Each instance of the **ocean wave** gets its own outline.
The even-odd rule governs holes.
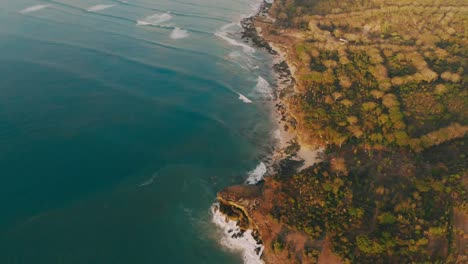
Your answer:
[[[145,18],[137,21],[137,25],[143,26],[150,25],[159,25],[172,19],[172,17],[170,13],[168,11],[167,13],[157,14],[152,15]]]
[[[238,12],[238,10],[232,9],[225,7],[210,5],[205,5],[198,3],[191,3],[182,1],[172,0],[174,2],[182,4],[189,5],[193,6],[206,8],[218,10],[224,10],[234,12]]]
[[[242,232],[236,222],[228,219],[219,210],[219,204],[213,204],[211,210],[213,215],[212,222],[222,230],[222,236],[220,242],[222,245],[231,250],[241,252],[243,258],[244,264],[263,264],[261,258],[264,248],[263,244],[258,244],[252,235],[252,230],[248,230],[244,232]]]
[[[42,43],[62,46],[66,46],[74,48],[78,48],[84,51],[94,52],[100,54],[112,57],[117,58],[124,61],[129,62],[153,69],[156,69],[160,72],[171,74],[177,73],[185,78],[206,83],[208,85],[214,85],[226,90],[238,94],[230,86],[214,78],[206,78],[192,73],[177,67],[171,67],[166,64],[161,64],[150,62],[141,58],[139,58],[124,56],[122,54],[111,51],[74,42],[56,41],[48,39],[45,39],[18,34],[7,34],[10,36],[20,38],[27,40],[33,40]]]
[[[254,2],[249,5],[251,7],[252,13],[251,13],[247,16],[249,17],[253,16],[257,14],[257,11],[258,13],[263,2],[267,2],[268,4],[268,0],[261,0],[263,1],[258,1]],[[270,0],[271,2],[274,0]]]
[[[117,21],[122,21],[126,23],[132,23],[132,24],[136,22],[135,20],[127,17],[124,17],[110,14],[102,13],[94,11],[88,11],[88,9],[86,9],[70,4],[67,3],[50,0],[42,0],[51,3],[55,6],[62,7],[66,8],[65,9],[61,9],[58,11],[68,14],[78,16],[87,16],[86,12],[91,12],[97,16],[110,18],[113,20],[106,20],[107,23],[111,22],[117,24],[122,25],[121,23],[117,23]],[[79,12],[78,14],[67,11],[66,9],[74,10]],[[91,8],[94,6],[90,7]]]
[[[266,165],[262,162],[260,162],[257,166],[256,168],[249,172],[248,173],[248,178],[247,178],[245,183],[248,184],[255,184],[262,180],[267,171],[267,169]]]
[[[25,59],[15,58],[14,61],[37,65],[43,68],[48,68],[53,69],[59,72],[64,72],[78,76],[83,79],[95,82],[107,88],[124,93],[132,97],[140,99],[141,101],[155,103],[161,106],[170,107],[177,107],[188,113],[196,115],[196,116],[213,122],[224,129],[228,129],[228,127],[224,121],[213,115],[203,112],[196,108],[183,105],[180,105],[180,101],[176,100],[177,101],[168,100],[161,97],[148,95],[148,94],[122,85],[118,83],[102,79],[102,77],[94,73],[83,71],[78,71],[69,67],[69,65],[53,63],[47,60],[32,60],[31,58]],[[137,185],[138,187],[142,187],[153,184],[157,179],[159,172],[155,172],[151,177]],[[185,191],[187,187],[187,183],[185,180],[182,190]]]
[[[273,133],[273,135],[274,139],[279,140],[283,139],[282,138],[281,131],[280,129],[276,129]]]
[[[24,9],[20,11],[21,14],[25,14],[35,12],[48,7],[51,5],[33,5],[35,6],[31,6]]]
[[[125,34],[119,31],[112,30],[108,30],[103,28],[99,28],[98,31],[104,33],[113,34],[111,35],[117,36],[131,40],[136,40],[143,43],[172,50],[191,54],[195,54],[209,58],[213,60],[218,60],[222,58],[210,53],[204,52],[194,49],[183,48],[176,46],[164,44],[160,42],[138,37],[132,34]],[[58,23],[71,26],[82,28],[86,28],[90,29],[91,27],[81,24],[62,21],[57,20],[49,18],[37,17],[30,17],[30,18],[41,22],[53,24]],[[70,15],[77,16],[77,14],[71,13],[66,13]],[[103,19],[104,22],[109,20]],[[61,10],[61,12],[67,12],[62,10]],[[20,35],[14,34],[18,36]]]
[[[192,13],[170,12],[173,14],[177,16],[185,17],[189,17],[196,18],[213,20],[225,22],[229,22],[228,20],[221,18],[217,17],[205,16],[201,14],[197,13]],[[115,2],[125,5],[131,6],[133,7],[142,9],[155,11],[160,12],[165,12],[165,10],[146,5],[143,5],[120,0],[112,0]]]
[[[122,21],[126,23],[136,24],[140,26],[154,26],[162,28],[170,29],[174,29],[175,26],[172,24],[163,24],[164,21],[158,23],[157,16],[164,20],[165,19],[171,20],[173,15],[178,15],[172,12],[160,13],[137,20],[128,17],[109,14],[98,12],[95,10],[93,13],[104,18],[110,18],[113,20],[106,20],[106,22],[116,23],[117,20]],[[65,8],[74,10],[81,11],[80,13],[84,11],[88,11],[88,9],[83,9],[79,7],[72,5],[59,2],[56,2],[52,0],[43,0],[54,4],[55,5],[65,7]],[[207,36],[211,36],[214,34],[211,32],[194,29],[185,29],[191,33],[207,35]],[[79,16],[83,16],[85,15],[70,13],[65,10],[59,10],[62,12],[68,13],[72,15]],[[154,19],[157,21],[147,21],[147,19]],[[106,5],[109,6],[117,6],[115,5]]]
[[[272,89],[270,85],[267,80],[266,81],[263,77],[259,76],[257,79],[257,83],[255,87],[255,93],[259,95],[261,98],[268,99],[272,99],[273,97],[272,93]]]
[[[239,51],[231,51],[228,55],[229,60],[234,62],[240,66],[242,68],[246,70],[252,70],[257,69],[260,67],[259,66],[254,64],[253,60],[248,56]]]
[[[88,12],[95,12],[110,8],[116,5],[94,5],[96,6],[92,6],[87,9]]]
[[[238,92],[239,98],[239,99],[245,103],[252,103],[252,101],[250,99],[243,95],[239,93]]]
[[[184,30],[176,26],[172,32],[171,31],[170,38],[175,39],[180,39],[185,38],[189,36],[189,34],[187,30]]]
[[[216,33],[215,31],[215,36],[216,36],[222,39],[232,46],[237,46],[242,48],[245,53],[254,53],[255,49],[244,43],[236,40],[235,39],[230,37],[233,34],[228,31],[228,29],[237,24],[232,23],[225,25],[222,27]]]
[[[158,175],[157,171],[156,173],[155,173],[148,179],[138,185],[138,187],[142,187],[150,185],[154,183],[155,179]]]

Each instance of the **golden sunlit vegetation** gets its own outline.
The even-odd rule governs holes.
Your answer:
[[[466,86],[468,61],[468,2],[461,0],[440,1],[436,0],[321,0],[317,1],[295,0],[277,0],[269,11],[271,17],[259,22],[266,38],[285,49],[290,62],[294,67],[297,84],[294,93],[286,99],[302,142],[312,145],[328,146],[325,161],[289,178],[277,177],[284,187],[271,216],[306,233],[315,241],[330,237],[333,251],[345,262],[360,263],[454,263],[467,255],[466,248],[456,247],[458,237],[453,219],[454,208],[466,213],[467,187],[468,90]]]
[[[386,1],[349,1],[352,12],[345,12],[347,6],[330,1],[321,1],[308,9],[323,12],[327,5],[332,15],[300,15],[301,5],[293,9],[294,1],[285,1],[283,5],[277,5],[271,13],[279,13],[279,24],[302,26],[307,22],[303,31],[305,40],[295,43],[292,51],[300,66],[297,73],[299,93],[292,99],[293,112],[301,119],[299,130],[305,130],[312,143],[341,144],[350,139],[375,147],[393,145],[408,146],[419,152],[427,146],[423,140],[424,134],[446,126],[462,130],[440,138],[436,142],[449,141],[454,135],[463,136],[467,127],[462,123],[468,119],[468,91],[464,89],[468,54],[467,26],[468,6],[464,6],[462,1],[446,1],[438,3],[427,1],[408,2],[402,1],[388,1],[392,5],[385,5]],[[281,20],[281,15],[296,10],[291,19]],[[303,22],[295,23],[298,18]]]

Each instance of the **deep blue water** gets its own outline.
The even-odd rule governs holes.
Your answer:
[[[66,0],[46,1],[24,0],[0,0],[0,263],[242,263],[241,256],[224,248],[218,243],[219,234],[211,221],[210,207],[220,189],[226,186],[243,182],[248,174],[271,150],[270,125],[267,95],[255,88],[259,75],[269,80],[269,59],[263,51],[252,52],[248,47],[230,44],[219,35],[236,39],[237,25],[225,26],[252,12],[252,0],[139,0],[117,1]],[[239,99],[239,92],[254,102],[246,103]]]

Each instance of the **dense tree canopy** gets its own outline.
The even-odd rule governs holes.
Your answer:
[[[327,146],[325,161],[288,178],[279,176],[275,180],[282,183],[283,189],[272,215],[277,220],[306,233],[315,241],[330,237],[333,251],[346,261],[357,263],[448,263],[463,259],[464,251],[454,245],[461,234],[453,219],[454,212],[463,212],[467,221],[467,177],[468,90],[466,86],[468,55],[468,4],[461,0],[436,1],[432,0],[347,0],[277,0],[270,10],[271,22],[264,22],[263,28],[268,30],[266,37],[286,48],[291,63],[295,66],[297,83],[294,93],[288,99],[288,105],[296,120],[296,128],[302,140],[307,144]]]

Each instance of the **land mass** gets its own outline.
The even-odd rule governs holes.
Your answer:
[[[287,147],[282,148],[275,172],[256,186],[232,186],[218,193],[222,211],[232,219],[238,220],[241,228],[252,229],[265,246],[262,258],[268,263],[468,263],[468,216],[467,197],[468,175],[466,154],[468,150],[468,90],[466,86],[468,53],[468,4],[462,0],[435,1],[431,0],[350,0],[346,1],[328,0],[305,1],[301,0],[276,0],[273,4],[265,3],[257,15],[242,22],[246,29],[244,37],[281,59],[274,66],[279,77],[276,104],[282,129],[297,136]],[[324,149],[321,161],[305,168],[294,159],[303,148]]]

